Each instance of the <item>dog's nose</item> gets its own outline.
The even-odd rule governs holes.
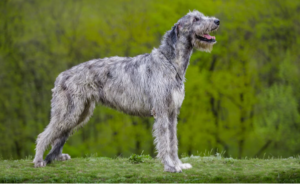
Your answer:
[[[217,20],[214,20],[214,23],[218,25],[220,25],[220,23],[219,19],[215,19]]]

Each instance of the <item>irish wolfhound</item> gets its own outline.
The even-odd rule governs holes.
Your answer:
[[[156,119],[153,128],[153,134],[158,153],[157,157],[160,158],[164,166],[165,171],[174,172],[180,172],[184,169],[192,168],[190,164],[183,164],[178,157],[177,127],[177,116],[184,98],[184,86],[185,74],[193,48],[203,51],[210,52],[216,41],[214,36],[210,36],[209,33],[217,29],[220,23],[218,19],[211,17],[207,17],[197,11],[193,11],[184,16],[174,25],[172,29],[165,34],[159,48],[154,48],[150,54],[139,55],[133,58],[127,57],[115,57],[100,59],[95,59],[75,66],[68,70],[61,73],[56,79],[55,86],[52,90],[53,94],[51,104],[51,118],[50,122],[44,131],[37,137],[36,154],[34,160],[35,167],[42,167],[54,160],[67,160],[71,157],[67,154],[62,154],[62,149],[67,139],[73,131],[84,125],[90,118],[97,102],[131,115],[144,116],[152,116]],[[52,149],[43,161],[43,153],[51,142]]]

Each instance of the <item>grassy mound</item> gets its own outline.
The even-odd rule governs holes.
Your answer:
[[[193,169],[185,170],[181,173],[168,173],[163,171],[163,166],[157,159],[153,159],[147,156],[134,155],[129,158],[116,158],[98,157],[76,158],[63,162],[55,162],[43,168],[34,168],[31,159],[19,160],[0,160],[0,182],[7,182],[11,183],[16,182],[49,182],[71,182],[76,183],[85,182],[106,182],[110,183],[123,182],[156,182],[180,182],[191,183],[212,182],[216,183],[221,182],[290,182],[295,183],[300,182],[300,158],[274,159],[242,159],[222,158],[218,156],[201,157],[197,156],[182,158],[182,162],[192,164]]]

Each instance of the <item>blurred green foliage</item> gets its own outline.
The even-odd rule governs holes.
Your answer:
[[[210,149],[214,152],[226,151],[225,156],[239,157],[252,156],[262,157],[265,153],[275,156],[290,156],[300,153],[300,144],[298,136],[300,128],[300,64],[299,60],[300,36],[300,23],[299,19],[300,1],[292,0],[283,1],[279,0],[203,0],[199,1],[189,0],[116,0],[112,1],[102,0],[25,0],[0,0],[0,154],[4,158],[21,158],[34,154],[35,140],[37,136],[49,122],[51,93],[55,79],[59,73],[73,66],[91,59],[113,56],[133,56],[144,53],[149,53],[154,47],[158,47],[163,34],[172,27],[175,22],[190,10],[199,10],[206,15],[218,17],[221,21],[220,29],[215,34],[218,42],[210,54],[197,51],[192,56],[186,77],[186,96],[182,107],[178,125],[179,153],[196,154]],[[80,156],[97,153],[101,156],[128,156],[135,152],[155,155],[152,134],[153,118],[132,117],[102,106],[98,106],[88,124],[68,140],[63,150],[73,156]]]
[[[146,161],[143,160],[148,160],[152,158],[150,155],[143,155],[141,152],[141,155],[133,154],[128,158],[129,162],[133,163],[134,164],[142,163]]]

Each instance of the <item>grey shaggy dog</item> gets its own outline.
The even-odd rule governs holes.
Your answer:
[[[152,116],[156,119],[153,128],[153,135],[158,153],[157,157],[161,160],[164,165],[164,170],[170,172],[180,172],[184,169],[192,168],[190,164],[181,162],[178,156],[177,125],[177,119],[184,97],[184,83],[186,70],[189,63],[190,57],[194,48],[203,51],[210,52],[213,46],[216,42],[215,37],[209,35],[210,32],[218,29],[220,23],[219,20],[213,17],[207,17],[197,11],[193,11],[188,13],[177,22],[170,31],[167,31],[158,49],[154,48],[150,54],[145,54],[134,57],[112,57],[108,58],[91,60],[73,67],[70,69],[61,73],[56,79],[55,86],[52,90],[53,94],[51,102],[51,119],[49,124],[43,132],[37,136],[36,154],[34,160],[35,167],[44,167],[53,160],[67,160],[71,158],[68,154],[62,154],[62,148],[68,138],[74,131],[87,123],[92,114],[97,102],[109,107],[119,110],[127,114],[148,117]],[[43,161],[43,153],[51,143],[52,149]]]

